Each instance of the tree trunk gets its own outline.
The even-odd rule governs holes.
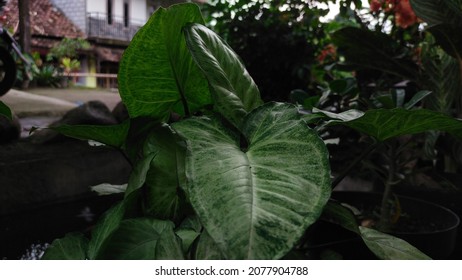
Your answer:
[[[20,32],[19,44],[21,45],[23,53],[30,53],[31,49],[31,34],[30,19],[30,15],[29,0],[18,0],[19,18],[19,34]]]

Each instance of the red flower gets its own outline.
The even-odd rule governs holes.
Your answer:
[[[383,0],[371,0],[370,3],[370,10],[373,12],[377,12],[382,9]]]
[[[414,24],[418,21],[417,17],[411,7],[409,0],[370,0],[370,8],[372,12],[379,12],[383,7],[383,11],[388,12],[393,12],[395,17],[395,24],[400,27],[406,28]]]
[[[406,28],[416,23],[417,21],[417,17],[411,7],[409,0],[400,0],[402,1],[397,1],[397,3],[394,10],[395,12],[395,21],[396,25],[402,27],[402,28]]]

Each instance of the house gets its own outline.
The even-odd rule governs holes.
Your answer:
[[[64,38],[84,38],[91,43],[92,49],[81,53],[79,59],[81,63],[80,74],[77,83],[88,87],[107,86],[107,77],[111,78],[112,86],[115,86],[119,63],[124,50],[140,27],[144,25],[155,10],[161,6],[168,6],[175,3],[186,2],[181,0],[74,0],[30,0],[31,29],[31,45],[32,51],[37,51],[43,55]],[[7,4],[9,10],[9,18],[6,24],[17,33],[18,15],[18,0],[9,0]]]
[[[81,70],[84,72],[91,73],[112,74],[116,74],[118,70],[118,65],[124,50],[140,27],[144,25],[149,18],[151,10],[156,10],[158,1],[134,0],[51,0],[52,3],[62,11],[64,15],[76,25],[79,29],[84,31],[87,40],[92,44],[94,51],[94,58],[88,58],[88,67]],[[96,86],[94,78],[88,77],[85,86]],[[107,81],[106,79],[101,79],[98,85]]]

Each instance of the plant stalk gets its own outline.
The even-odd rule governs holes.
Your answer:
[[[389,166],[388,175],[384,185],[385,189],[383,194],[380,209],[380,218],[378,222],[378,226],[379,230],[384,231],[388,231],[390,224],[390,208],[388,205],[390,198],[392,194],[392,187],[395,183],[394,181],[396,168],[395,157],[395,148],[392,144],[390,146],[388,161]]]

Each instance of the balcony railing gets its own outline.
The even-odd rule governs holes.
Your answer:
[[[111,39],[113,40],[130,41],[141,26],[145,23],[141,20],[133,19],[131,18],[127,20],[122,17],[113,16],[109,19],[107,13],[87,13],[87,36],[90,38]]]

